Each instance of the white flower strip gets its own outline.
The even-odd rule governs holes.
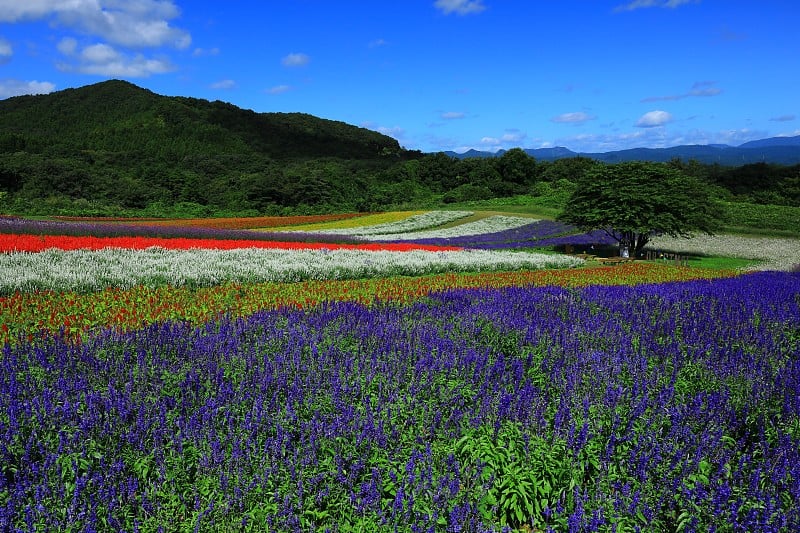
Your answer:
[[[659,249],[664,249],[680,253],[704,254],[710,256],[734,257],[759,261],[758,265],[748,268],[752,270],[779,270],[788,271],[800,263],[800,239],[744,236],[730,235],[699,235],[688,239],[667,237],[662,236],[653,238],[647,247]]]
[[[398,221],[359,227],[316,230],[310,233],[319,234],[345,235],[356,236],[389,235],[424,230],[446,224],[473,214],[469,211],[431,211],[412,216]],[[291,231],[291,233],[305,233],[302,231]]]
[[[447,228],[405,233],[391,234],[384,234],[364,236],[367,240],[390,240],[395,241],[436,238],[448,238],[469,236],[494,233],[513,229],[537,222],[539,219],[497,215]]]
[[[180,251],[152,248],[141,250],[110,248],[97,251],[82,250],[76,251],[48,250],[38,253],[0,253],[0,293],[7,294],[17,291],[54,290],[94,291],[109,287],[131,288],[136,285],[154,286],[169,285],[209,286],[229,282],[245,283],[264,282],[290,282],[303,280],[352,279],[398,275],[420,275],[458,271],[489,271],[575,267],[583,264],[582,260],[565,256],[520,252],[474,250],[452,251],[407,251],[317,250],[247,249],[221,250],[196,249]]]

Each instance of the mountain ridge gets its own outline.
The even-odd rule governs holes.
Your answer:
[[[773,137],[751,141],[736,146],[720,144],[698,145],[681,145],[663,148],[650,148],[644,147],[604,152],[576,152],[564,147],[556,147],[532,149],[522,149],[528,154],[539,160],[553,161],[561,158],[578,157],[585,157],[608,163],[613,163],[638,160],[642,161],[665,162],[675,159],[689,160],[693,159],[706,164],[719,164],[725,166],[736,166],[761,162],[787,165],[800,164],[800,135],[788,137]],[[460,159],[472,157],[499,157],[507,150],[500,150],[496,152],[480,151],[473,149],[463,153],[444,151],[448,156]]]

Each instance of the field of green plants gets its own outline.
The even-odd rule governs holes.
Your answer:
[[[800,241],[793,236],[653,242],[654,247],[700,258],[698,267],[659,259],[604,266],[576,254],[614,250],[605,233],[590,233],[530,214],[458,210],[213,220],[0,220],[0,532],[133,531],[585,532],[800,531]],[[748,269],[727,268],[744,260]]]

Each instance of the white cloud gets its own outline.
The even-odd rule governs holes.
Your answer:
[[[644,114],[639,119],[636,124],[637,127],[648,128],[662,126],[674,120],[671,114],[665,111],[655,110]]]
[[[555,117],[551,118],[551,122],[562,123],[581,124],[588,121],[597,118],[584,112],[570,112],[568,113],[564,113]]]
[[[692,3],[698,3],[700,0],[635,0],[618,6],[613,10],[617,12],[624,11],[631,11],[643,8],[659,7],[662,8],[676,8],[682,5]]]
[[[303,53],[291,53],[286,56],[282,58],[281,62],[284,66],[291,67],[296,67],[303,66],[307,65],[310,61],[310,57]]]
[[[170,26],[169,20],[179,17],[179,10],[171,0],[0,0],[0,22],[17,22],[25,20],[52,19],[55,23],[91,36],[99,37],[115,44],[130,47],[149,47],[170,46],[183,49],[191,44],[191,36],[187,31]]]
[[[55,84],[48,82],[13,80],[5,79],[7,80],[0,80],[0,99],[23,95],[35,95],[52,93],[55,89]]]
[[[381,38],[382,39],[377,39],[370,42],[368,45],[369,48],[375,48],[387,45],[387,41]]]
[[[268,92],[266,93],[275,95],[284,93],[292,89],[289,85],[279,85],[270,88],[265,91]]]
[[[436,0],[434,3],[434,7],[447,15],[454,13],[461,15],[483,12],[486,8],[483,4],[483,0]]]
[[[466,115],[462,112],[443,112],[440,116],[442,119],[449,120],[463,119]]]
[[[794,121],[797,117],[793,114],[785,114],[787,115],[783,115],[772,117],[769,119],[770,121],[783,122]]]
[[[236,88],[237,85],[235,81],[230,79],[224,79],[226,80],[221,80],[210,85],[210,88],[215,89],[229,90],[230,89]]]
[[[402,139],[405,134],[405,130],[399,126],[389,127],[380,126],[375,129],[380,133],[392,137],[398,140]]]
[[[58,51],[64,55],[69,56],[73,55],[76,51],[78,46],[77,40],[73,38],[63,38],[57,45]]]
[[[74,59],[77,63],[61,63],[57,65],[60,70],[64,71],[112,77],[133,78],[147,77],[153,74],[165,73],[173,70],[172,65],[164,59],[147,58],[141,54],[130,56],[120,52],[108,44],[102,43],[86,46],[77,54],[77,44],[66,41],[59,42],[59,49],[69,57]]]
[[[99,44],[91,45],[84,48],[80,54],[82,60],[88,63],[100,64],[109,63],[119,60],[122,55],[109,45],[101,43]]]
[[[11,60],[11,58],[13,55],[13,49],[11,45],[6,39],[0,38],[0,64],[4,64]]]

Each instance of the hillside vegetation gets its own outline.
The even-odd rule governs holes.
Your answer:
[[[583,173],[602,162],[586,157],[571,157],[550,161],[537,160],[518,147],[497,157],[456,159],[443,153],[429,154],[406,150],[394,139],[370,130],[301,113],[258,113],[218,101],[161,96],[126,82],[114,80],[46,95],[14,97],[0,102],[0,213],[51,215],[245,216],[370,211],[454,206],[477,202],[506,204],[522,197],[539,212],[559,213]],[[731,226],[768,228],[775,231],[792,231],[783,215],[800,207],[800,167],[760,163],[731,168],[677,159],[664,163],[705,181],[731,208]],[[757,225],[768,218],[770,225]]]

